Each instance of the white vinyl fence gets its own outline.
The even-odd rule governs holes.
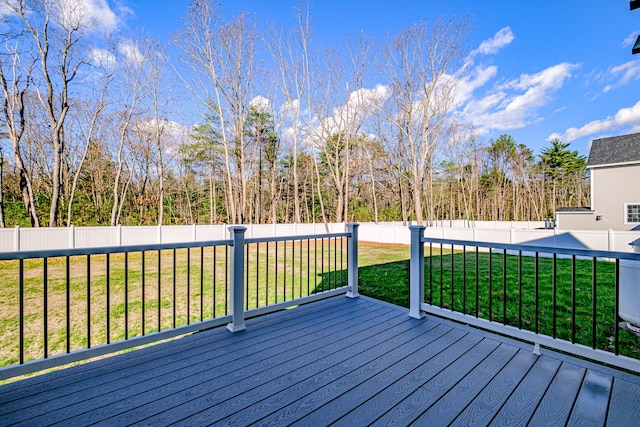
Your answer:
[[[190,225],[186,226],[116,226],[41,228],[22,228],[0,229],[0,252],[135,245],[144,244],[219,240],[229,238],[228,225]],[[553,229],[544,229],[544,222],[437,221],[426,226],[425,237],[517,244],[626,252],[632,252],[630,243],[640,238],[640,231],[560,231]],[[344,223],[325,224],[271,224],[247,225],[246,238],[258,238],[344,232],[346,228]],[[401,222],[383,222],[379,223],[359,223],[359,241],[410,245],[409,227]]]

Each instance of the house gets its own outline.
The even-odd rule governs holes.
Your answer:
[[[556,213],[556,225],[558,229],[589,230],[640,230],[640,133],[599,139],[593,141],[586,167],[590,170],[591,184],[591,208],[560,208]]]

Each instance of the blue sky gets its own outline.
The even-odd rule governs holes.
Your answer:
[[[462,84],[459,113],[477,127],[485,141],[506,133],[533,149],[536,154],[555,137],[572,143],[571,147],[587,155],[590,142],[597,138],[640,131],[640,55],[631,56],[631,44],[640,29],[640,10],[629,12],[629,0],[536,0],[464,0],[316,0],[312,3],[311,16],[315,41],[319,45],[342,46],[346,36],[362,32],[379,42],[420,20],[427,22],[445,16],[471,17],[474,22],[468,49],[475,52],[472,71]],[[168,41],[180,25],[190,0],[120,0],[112,7],[125,6],[130,12],[123,24],[123,32],[140,33],[156,36]],[[230,0],[222,2],[223,12],[231,18],[241,10],[253,14],[261,21],[268,20],[289,28],[294,24],[293,10],[297,0]]]

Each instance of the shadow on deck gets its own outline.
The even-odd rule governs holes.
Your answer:
[[[423,320],[409,318],[405,309],[364,297],[353,299],[336,297],[247,321],[247,331],[233,334],[221,327],[113,357],[0,386],[0,425],[100,424],[109,425],[143,424],[152,425],[342,425],[347,426],[374,425],[486,425],[490,424],[511,425],[637,425],[640,421],[640,377],[547,351],[538,357],[531,352],[534,347],[431,316]]]

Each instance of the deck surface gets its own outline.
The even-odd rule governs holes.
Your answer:
[[[431,316],[422,320],[408,318],[408,310],[364,297],[353,299],[337,297],[247,321],[247,330],[233,334],[221,327],[139,350],[9,384],[0,387],[0,425],[190,425],[290,425],[303,426],[420,425],[437,426],[526,425],[627,426],[640,425],[640,377],[543,350],[543,356],[533,355],[533,345],[524,344]]]

